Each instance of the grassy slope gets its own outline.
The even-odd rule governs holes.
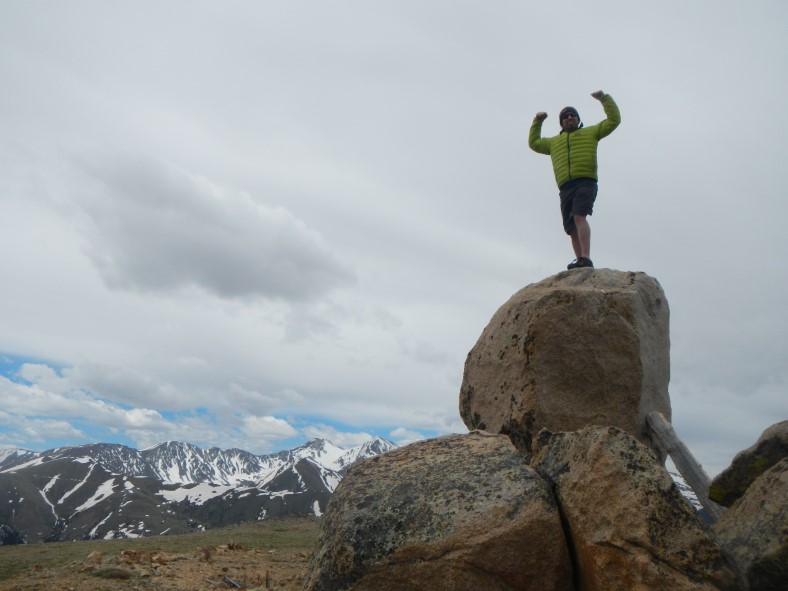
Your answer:
[[[110,556],[129,550],[150,552],[193,553],[201,548],[229,544],[238,544],[248,549],[271,550],[299,550],[311,553],[317,538],[318,521],[313,517],[293,517],[244,523],[223,528],[196,533],[122,540],[104,540],[48,543],[8,546],[0,546],[0,581],[6,580],[18,574],[34,568],[53,569],[61,568],[83,558],[94,550]]]

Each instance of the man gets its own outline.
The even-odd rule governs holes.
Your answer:
[[[576,109],[567,106],[559,113],[560,134],[551,138],[541,138],[542,124],[548,113],[540,112],[536,114],[529,133],[529,147],[539,153],[550,155],[559,192],[564,229],[570,237],[576,258],[567,268],[594,267],[590,257],[590,227],[586,218],[591,215],[598,190],[597,163],[597,146],[599,141],[614,131],[621,121],[620,112],[612,97],[599,90],[590,95],[602,103],[606,116],[605,120],[590,127],[583,127]]]

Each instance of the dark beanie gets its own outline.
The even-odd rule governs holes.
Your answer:
[[[559,115],[559,122],[562,122],[565,117],[570,113],[573,113],[579,120],[579,115],[577,111],[574,107],[568,106],[562,109]]]

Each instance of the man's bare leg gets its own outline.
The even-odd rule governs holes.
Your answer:
[[[574,215],[574,227],[571,235],[573,248],[575,253],[578,258],[583,257],[590,258],[590,244],[591,230],[585,215]]]
[[[578,238],[576,226],[572,228],[570,235],[571,240],[576,259],[581,256],[581,251],[580,242]]]

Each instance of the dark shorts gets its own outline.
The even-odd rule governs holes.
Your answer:
[[[587,216],[593,214],[593,207],[598,191],[598,184],[595,179],[585,178],[580,179],[575,179],[566,183],[559,190],[560,204],[565,232],[570,235],[574,227],[574,215],[580,215]]]

